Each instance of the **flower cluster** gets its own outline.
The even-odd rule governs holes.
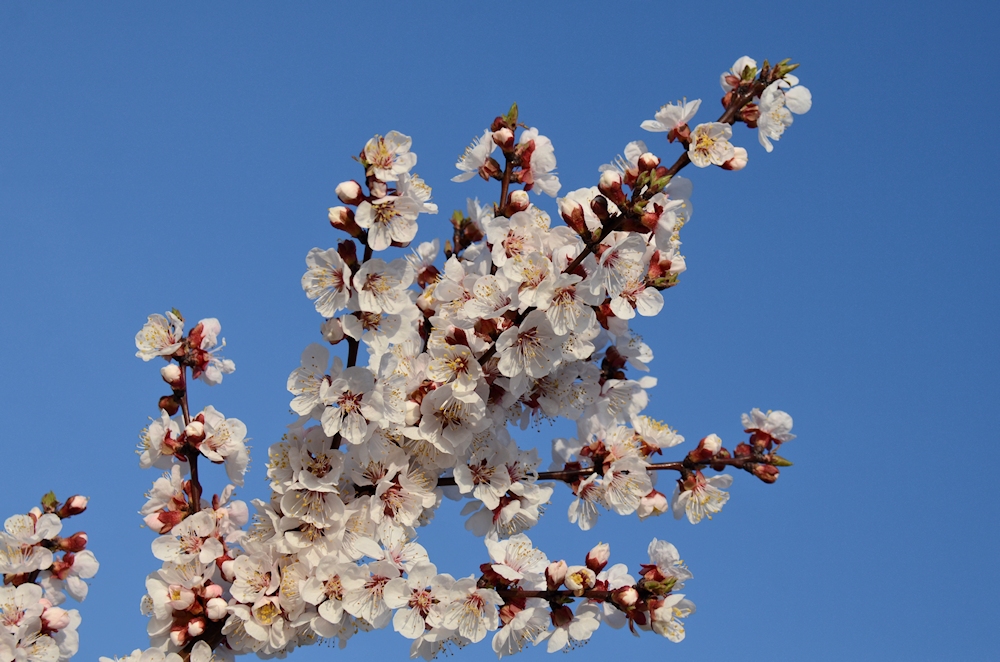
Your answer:
[[[42,508],[33,508],[26,514],[8,517],[0,534],[0,574],[3,580],[0,586],[0,662],[65,662],[77,652],[79,644],[78,627],[81,621],[78,610],[60,608],[68,596],[81,603],[88,594],[88,584],[83,580],[91,578],[98,572],[99,564],[92,552],[86,549],[88,538],[86,533],[78,532],[62,538],[63,521],[86,510],[88,499],[82,496],[74,496],[60,504],[53,493],[42,498]]]
[[[628,142],[622,155],[599,169],[596,184],[560,196],[556,221],[528,195],[532,190],[556,197],[560,189],[552,140],[518,122],[517,105],[495,120],[459,157],[457,183],[478,176],[501,183],[499,202],[484,207],[475,199],[451,216],[451,239],[420,243],[411,255],[391,259],[383,251],[410,246],[420,213],[436,214],[429,187],[412,170],[417,161],[410,137],[394,131],[371,138],[357,156],[365,175],[335,187],[340,204],[329,209],[330,226],[344,234],[335,247],[309,250],[301,286],[320,314],[323,343],[308,344],[286,383],[297,419],[268,451],[269,500],[254,500],[255,521],[248,533],[246,504],[232,500],[233,484],[209,501],[202,498],[198,458],[225,465],[230,482],[240,486],[247,467],[246,427],[209,406],[193,415],[188,406],[187,371],[213,385],[235,366],[217,355],[219,323],[206,318],[184,338],[180,314],[153,315],[136,338],[139,358],[167,358],[161,374],[172,389],[142,437],[140,464],[170,470],[155,483],[141,514],[154,533],[153,553],[164,565],[148,577],[144,607],[153,648],[123,658],[143,662],[204,661],[252,652],[266,659],[321,640],[345,642],[357,632],[389,627],[413,642],[410,653],[430,659],[447,647],[479,642],[490,633],[497,656],[516,653],[530,643],[553,652],[588,640],[600,625],[650,630],[676,642],[684,638],[683,620],[695,607],[678,591],[691,575],[671,544],[654,539],[635,577],[621,563],[608,567],[609,547],[598,544],[579,566],[548,559],[524,533],[538,523],[560,481],[574,493],[568,519],[587,531],[603,510],[643,518],[671,511],[695,524],[721,511],[732,476],[704,474],[739,468],[770,484],[789,463],[775,451],[791,438],[791,417],[781,412],[743,414],[743,428],[751,437],[729,452],[716,434],[708,435],[679,462],[657,462],[655,457],[685,440],[674,428],[643,413],[657,379],[647,374],[654,352],[629,326],[632,318],[656,316],[686,267],[679,232],[692,217],[691,182],[677,175],[688,164],[736,171],[746,165],[746,151],[729,143],[734,122],[758,129],[766,148],[791,123],[788,113],[808,110],[809,96],[785,62],[772,66],[741,58],[723,78],[725,111],[718,121],[689,126],[701,101],[667,105],[641,126],[683,146],[683,154],[669,167],[641,141]],[[440,574],[416,536],[446,497],[465,501],[465,527],[484,540],[489,557],[478,578]],[[511,431],[557,416],[575,421],[576,437],[553,440],[549,472],[535,448],[522,448]],[[671,499],[654,488],[657,470],[681,474]],[[332,356],[329,347],[344,344],[347,357]]]

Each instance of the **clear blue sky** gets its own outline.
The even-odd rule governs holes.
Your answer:
[[[695,574],[686,591],[698,606],[683,644],[602,629],[576,659],[635,654],[690,660],[1000,659],[997,552],[1000,535],[995,457],[1000,386],[996,186],[998,9],[989,3],[874,3],[694,4],[579,2],[558,3],[382,3],[348,9],[329,3],[0,3],[0,393],[7,419],[0,437],[0,515],[26,511],[45,490],[92,495],[91,511],[80,520],[102,565],[83,611],[81,661],[146,647],[145,619],[137,612],[145,575],[157,566],[136,512],[156,472],[142,472],[131,449],[163,390],[156,366],[134,359],[133,337],[148,314],[177,306],[190,319],[218,316],[238,370],[217,389],[195,388],[192,398],[247,422],[255,459],[243,498],[266,497],[265,452],[289,421],[284,381],[317,331],[318,317],[298,286],[308,249],[335,245],[326,217],[338,181],[358,176],[351,158],[372,134],[396,129],[412,136],[419,166],[444,214],[423,222],[423,239],[470,195],[492,200],[498,192],[486,183],[451,184],[455,156],[515,99],[523,120],[553,139],[564,191],[596,183],[596,168],[639,137],[667,158],[678,148],[638,128],[661,104],[683,97],[705,99],[701,119],[717,112],[719,74],[739,56],[795,59],[815,102],[767,156],[748,130],[735,135],[751,154],[746,171],[692,171],[695,214],[683,237],[689,267],[658,320],[637,325],[656,351],[651,410],[693,440],[715,431],[731,446],[740,437],[739,414],[755,406],[790,411],[799,436],[786,451],[795,463],[773,487],[739,474],[726,509],[711,523],[605,518],[586,535],[566,523],[567,492],[561,489],[533,537],[555,559],[609,540],[614,558],[635,567],[653,536],[675,542]],[[485,557],[485,548],[463,529],[453,509],[442,513],[421,539],[442,571],[469,575]],[[407,643],[391,632],[354,638],[344,653],[312,648],[294,653],[301,659],[404,657]],[[461,660],[492,656],[487,644],[458,653]],[[220,469],[207,483],[217,490],[224,479]]]

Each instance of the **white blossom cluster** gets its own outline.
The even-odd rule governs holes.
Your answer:
[[[287,383],[297,420],[267,452],[271,499],[253,501],[257,512],[249,533],[247,505],[231,499],[234,486],[206,501],[192,470],[200,456],[225,467],[231,483],[241,486],[248,462],[245,425],[209,407],[192,416],[187,407],[186,370],[214,385],[235,366],[217,355],[219,321],[204,319],[184,338],[180,314],[153,315],[136,338],[139,358],[167,358],[162,375],[173,391],[143,435],[139,464],[170,470],[155,483],[141,514],[158,535],[151,548],[163,566],[147,578],[144,602],[152,648],[120,659],[132,662],[208,661],[252,652],[263,658],[282,657],[297,646],[336,640],[342,647],[356,632],[389,627],[413,642],[410,654],[430,659],[446,648],[479,642],[492,632],[492,649],[501,657],[541,643],[551,652],[586,641],[601,624],[651,630],[676,642],[684,638],[683,619],[695,609],[678,591],[691,576],[672,544],[654,540],[636,578],[621,563],[608,567],[608,545],[594,547],[580,566],[551,561],[524,534],[538,522],[555,488],[540,480],[538,450],[521,448],[510,431],[547,417],[575,420],[577,437],[552,441],[552,468],[575,495],[567,516],[584,531],[593,527],[602,509],[642,518],[670,511],[694,524],[721,511],[732,477],[702,475],[732,465],[771,483],[788,463],[773,452],[792,437],[787,413],[753,411],[742,418],[750,439],[730,452],[711,434],[671,468],[682,473],[670,500],[654,488],[655,456],[685,441],[675,430],[643,413],[657,379],[645,374],[654,353],[629,327],[629,319],[661,313],[663,294],[686,268],[678,233],[691,217],[691,185],[638,140],[627,145],[622,156],[600,168],[599,185],[572,191],[557,200],[563,226],[529,199],[531,189],[555,197],[561,189],[552,142],[536,130],[517,123],[516,106],[477,138],[457,162],[459,183],[477,175],[502,182],[501,202],[485,207],[470,199],[467,213],[452,216],[452,240],[424,242],[410,256],[393,258],[382,251],[407,247],[416,236],[418,215],[437,213],[430,188],[412,170],[417,161],[410,137],[395,131],[373,137],[359,154],[365,184],[347,180],[335,189],[342,205],[329,209],[330,224],[348,236],[335,247],[309,250],[301,287],[323,317],[323,340],[348,346],[346,361],[318,342],[308,345]],[[765,64],[766,87],[753,61],[743,57],[722,79],[727,95],[742,94],[738,120],[757,127],[766,148],[791,122],[789,113],[808,110],[809,93],[795,78]],[[444,496],[464,500],[465,527],[484,540],[489,558],[478,578],[439,573],[415,533],[432,519]],[[641,127],[681,141],[691,164],[736,170],[746,165],[746,151],[731,145],[731,119],[688,127],[701,101],[665,106]],[[503,167],[492,156],[499,147]]]
[[[77,652],[79,645],[78,629],[81,619],[78,610],[60,608],[68,595],[80,603],[87,597],[88,587],[86,581],[97,573],[99,564],[92,552],[86,549],[87,534],[79,532],[65,538],[60,536],[64,519],[79,514],[86,509],[87,497],[75,496],[60,506],[51,494],[43,502],[45,510],[34,508],[26,514],[8,517],[0,534],[0,642],[0,662],[65,662]]]

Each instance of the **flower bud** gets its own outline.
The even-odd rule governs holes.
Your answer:
[[[558,203],[560,214],[569,227],[579,234],[582,234],[587,231],[583,208],[581,204],[567,198],[559,198]]]
[[[340,183],[336,188],[336,194],[339,200],[348,205],[357,205],[365,199],[361,185],[353,180]]]
[[[206,606],[206,614],[209,619],[213,621],[220,621],[228,615],[228,605],[226,601],[219,597],[214,597],[207,601]]]
[[[325,321],[321,326],[321,334],[324,339],[332,345],[336,345],[344,339],[345,335],[339,318],[332,318]]]
[[[222,575],[225,580],[231,582],[234,580],[235,576],[234,572],[235,560],[231,559],[222,562],[219,566]]]
[[[180,407],[180,400],[173,395],[168,395],[160,397],[158,404],[158,408],[165,411],[170,417],[176,414]]]
[[[550,563],[546,568],[545,573],[546,581],[548,590],[556,590],[564,583],[568,568],[564,560]]]
[[[502,171],[497,161],[491,157],[488,157],[483,165],[478,169],[478,173],[482,179],[486,180],[495,179],[500,179]]]
[[[702,439],[699,443],[698,448],[710,451],[713,454],[717,453],[721,447],[722,443],[721,438],[714,434],[712,434]]]
[[[197,443],[205,439],[205,435],[204,424],[201,422],[196,420],[191,422],[184,428],[184,433],[188,440],[192,442]]]
[[[618,172],[611,170],[607,170],[602,173],[598,187],[601,193],[616,205],[620,205],[625,202],[626,197],[622,189],[622,178]]]
[[[572,590],[577,597],[582,596],[585,591],[592,588],[596,585],[596,575],[593,570],[584,566],[571,566],[567,569],[567,573],[564,582],[566,588]]]
[[[745,148],[741,147],[734,147],[734,157],[722,164],[722,168],[726,170],[738,171],[743,169],[748,164],[748,154]]]
[[[408,426],[416,425],[421,416],[420,409],[420,404],[411,400],[407,400],[404,405],[405,419],[405,424]]]
[[[780,471],[777,467],[767,464],[753,464],[752,473],[764,482],[767,483],[773,483],[778,479]]]
[[[183,520],[184,513],[177,511],[159,511],[148,515],[143,519],[146,526],[156,533],[160,534],[164,534],[168,532]]]
[[[88,542],[88,535],[84,532],[78,532],[67,538],[61,539],[59,546],[61,550],[72,553],[76,553],[84,550]]]
[[[654,170],[660,164],[660,159],[650,152],[646,152],[641,154],[638,160],[638,167],[640,172],[646,172]]]
[[[167,384],[176,389],[182,386],[182,372],[180,367],[177,364],[171,363],[161,368],[160,370],[161,376]]]
[[[613,603],[626,608],[634,606],[639,601],[639,592],[632,586],[628,586],[614,590],[611,598]]]
[[[508,210],[511,214],[529,209],[530,201],[529,196],[527,192],[523,190],[515,190],[509,194]]]
[[[188,634],[186,628],[183,626],[175,626],[171,629],[170,638],[171,642],[175,647],[180,648],[184,646],[188,639]]]
[[[63,519],[77,515],[85,511],[89,502],[89,498],[81,495],[74,495],[67,500],[60,508],[57,513],[59,517]]]
[[[602,223],[606,222],[610,217],[608,199],[602,195],[598,195],[591,200],[590,205],[592,211]]]
[[[70,617],[69,612],[64,609],[56,607],[49,607],[44,609],[41,615],[41,619],[43,627],[43,631],[58,631],[67,628],[70,624]]]
[[[329,208],[328,216],[331,226],[348,234],[353,237],[359,237],[363,234],[363,230],[356,224],[354,211],[340,205],[338,207]]]
[[[387,186],[385,182],[370,177],[369,182],[369,187],[372,197],[376,199],[385,197],[387,193]]]
[[[502,127],[492,133],[492,141],[505,152],[511,152],[514,148],[514,133],[510,128]]]
[[[193,618],[188,624],[187,629],[188,634],[192,637],[199,637],[205,632],[206,623],[204,618]]]
[[[586,566],[596,573],[600,573],[607,564],[610,556],[610,549],[608,544],[601,543],[591,549],[586,556]]]

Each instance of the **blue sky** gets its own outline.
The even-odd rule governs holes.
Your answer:
[[[473,196],[493,200],[497,189],[482,181],[452,184],[454,157],[496,116],[517,100],[522,120],[553,139],[564,191],[596,184],[596,169],[637,138],[671,161],[678,148],[638,128],[660,105],[684,97],[705,99],[699,122],[715,118],[719,76],[738,56],[795,60],[815,102],[768,155],[745,128],[733,138],[751,152],[747,170],[684,172],[694,180],[694,217],[683,236],[688,268],[658,319],[637,324],[656,354],[650,411],[693,441],[715,431],[731,446],[740,438],[739,414],[755,406],[791,412],[798,436],[785,455],[795,462],[772,487],[739,474],[726,509],[710,523],[605,518],[586,534],[566,523],[567,490],[560,490],[533,538],[553,558],[573,559],[598,541],[612,542],[613,559],[636,566],[653,536],[676,543],[695,575],[686,592],[698,605],[682,644],[602,629],[577,658],[628,654],[682,656],[690,660],[997,659],[999,503],[993,466],[1000,387],[996,177],[996,7],[985,3],[909,3],[904,10],[866,2],[788,5],[633,3],[380,3],[377,9],[318,3],[104,4],[7,2],[0,5],[0,394],[7,416],[1,437],[0,515],[26,511],[45,490],[92,495],[91,510],[78,520],[103,566],[84,605],[80,660],[146,647],[145,624],[137,609],[145,575],[157,566],[137,513],[155,473],[140,471],[131,449],[163,389],[155,367],[134,358],[133,336],[149,314],[176,306],[190,319],[219,317],[238,371],[216,389],[195,388],[193,406],[212,405],[248,424],[255,461],[242,498],[266,497],[265,452],[290,420],[284,383],[305,345],[317,339],[318,317],[298,286],[308,249],[335,245],[326,217],[338,181],[359,177],[351,158],[371,135],[395,129],[412,136],[418,167],[444,214],[422,218],[421,240],[444,234],[447,214]],[[447,505],[421,539],[442,571],[469,575],[487,555]],[[406,655],[406,642],[391,632],[360,635],[344,651],[298,650],[300,660]],[[464,660],[492,654],[483,644],[456,654]],[[224,479],[220,469],[207,482],[218,491]],[[560,427],[535,434],[543,446]]]

